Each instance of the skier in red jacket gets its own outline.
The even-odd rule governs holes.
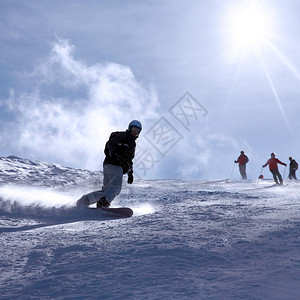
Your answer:
[[[282,185],[283,183],[282,177],[280,173],[279,172],[278,167],[278,163],[283,165],[286,166],[288,165],[284,163],[279,160],[280,159],[275,158],[275,153],[271,153],[271,158],[261,167],[267,167],[265,166],[269,165],[270,172],[272,173],[274,180],[276,183]],[[279,183],[278,181],[279,178]],[[278,176],[278,180],[277,178]]]
[[[247,179],[246,168],[246,164],[247,164],[249,160],[247,156],[244,153],[244,151],[242,151],[241,150],[240,155],[237,160],[233,161],[236,163],[239,163],[239,170],[242,177],[242,179]]]

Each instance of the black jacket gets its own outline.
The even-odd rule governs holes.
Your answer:
[[[124,174],[133,172],[132,165],[133,167],[133,159],[135,154],[136,142],[135,143],[136,138],[127,130],[122,132],[115,132],[111,133],[110,137],[105,146],[105,150],[104,151],[105,155],[104,164],[110,164],[120,166],[123,168],[123,172]]]
[[[296,171],[298,168],[298,164],[293,158],[290,162],[290,171]]]

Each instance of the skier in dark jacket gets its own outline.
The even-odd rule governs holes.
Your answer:
[[[237,160],[234,161],[234,162],[239,164],[239,170],[242,177],[242,179],[247,179],[246,168],[246,164],[247,164],[249,160],[247,156],[244,153],[244,151],[242,151],[241,150],[240,155]]]
[[[289,179],[293,180],[291,179],[293,179],[297,180],[296,175],[295,173],[298,168],[298,165],[296,161],[291,157],[289,157],[290,162],[289,171],[289,177],[288,175]]]
[[[283,165],[287,166],[287,165],[279,160],[280,159],[275,158],[275,153],[271,153],[271,158],[261,167],[267,167],[265,166],[269,165],[270,172],[272,173],[274,180],[276,183],[282,185],[283,183],[282,177],[280,173],[279,172],[278,167],[278,163]],[[279,178],[279,183],[278,181]],[[278,176],[278,180],[277,178]]]
[[[122,186],[123,175],[128,173],[128,177],[127,181],[129,185],[133,183],[133,160],[135,153],[136,141],[142,129],[141,122],[134,120],[130,122],[126,131],[116,132],[111,133],[110,137],[105,146],[105,158],[103,164],[103,185],[102,190],[96,191],[83,196],[77,201],[77,207],[89,206],[90,204],[97,203],[97,207],[109,207],[114,198],[120,194]]]

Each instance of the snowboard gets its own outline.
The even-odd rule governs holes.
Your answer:
[[[131,217],[133,214],[133,213],[132,209],[125,207],[120,207],[116,208],[104,207],[98,208],[92,207],[94,208],[89,208],[91,209],[100,210],[104,212],[108,215],[112,217],[116,217],[123,218]]]

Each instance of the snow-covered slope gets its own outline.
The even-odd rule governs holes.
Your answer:
[[[61,187],[66,188],[80,185],[83,181],[86,186],[87,181],[90,184],[101,184],[100,176],[101,178],[100,172],[81,170],[64,167],[60,165],[41,162],[37,162],[26,159],[23,159],[16,156],[0,157],[0,185],[9,184],[27,185],[47,187]]]
[[[133,208],[134,216],[128,219],[117,219],[102,215],[93,210],[79,210],[74,207],[75,201],[84,193],[101,188],[102,173],[66,168],[61,166],[13,157],[0,158],[0,262],[0,281],[1,299],[300,299],[300,223],[299,182],[290,182],[284,187],[274,186],[271,181],[252,182],[222,181],[187,181],[160,180],[146,181],[138,180],[131,186],[124,185],[124,189],[114,204]]]

